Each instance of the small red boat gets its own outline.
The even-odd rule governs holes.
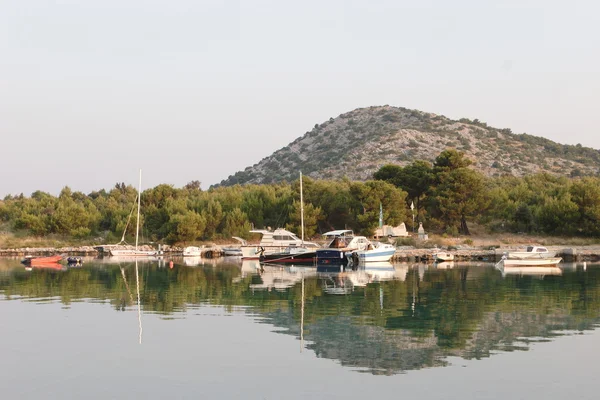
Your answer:
[[[51,264],[55,264],[62,260],[63,257],[60,255],[56,255],[54,256],[40,257],[30,256],[26,257],[22,262],[23,264],[28,265],[34,265]]]

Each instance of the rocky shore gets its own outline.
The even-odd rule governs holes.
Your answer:
[[[455,261],[487,261],[492,262],[499,261],[506,252],[516,250],[516,248],[496,248],[484,250],[475,248],[449,250],[433,248],[429,249],[414,248],[405,246],[398,248],[392,260],[397,261],[424,261],[433,262],[435,258],[435,254],[439,252],[447,252],[453,254]],[[553,246],[546,246],[550,252],[568,262],[575,261],[600,261],[600,246],[585,246],[575,247]]]

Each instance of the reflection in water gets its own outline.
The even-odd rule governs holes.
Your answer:
[[[141,311],[140,290],[139,275],[138,260],[136,260],[135,263],[136,286],[137,296],[137,310],[138,314],[139,332],[139,344],[142,344],[142,330]]]
[[[509,275],[532,276],[536,276],[542,278],[547,275],[562,275],[562,271],[559,267],[555,266],[511,266],[497,265],[498,270],[499,269],[503,276]]]
[[[83,267],[62,270],[34,269],[28,272],[21,266],[0,260],[0,292],[4,299],[53,299],[67,305],[80,298],[87,301],[106,300],[117,310],[132,310],[135,302],[138,318],[140,344],[142,340],[142,313],[179,314],[189,318],[200,318],[186,312],[190,306],[209,305],[240,309],[254,316],[257,323],[267,323],[277,327],[276,332],[299,337],[301,349],[310,349],[319,357],[337,360],[342,365],[373,374],[394,374],[419,368],[445,366],[449,356],[478,360],[499,351],[527,350],[529,342],[543,338],[547,341],[559,334],[594,329],[600,321],[600,267],[587,265],[565,264],[557,271],[524,270],[517,273],[497,270],[492,263],[443,265],[373,263],[346,270],[291,266],[262,265],[257,261],[222,263],[204,260],[193,267],[184,265],[184,260],[175,260],[174,268],[166,268],[164,260],[136,260],[130,263],[112,264],[107,261],[86,260]],[[136,300],[128,283],[136,281]]]

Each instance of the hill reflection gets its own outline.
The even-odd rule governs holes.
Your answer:
[[[272,324],[278,333],[301,337],[317,356],[336,360],[342,365],[375,374],[394,374],[421,368],[444,366],[451,355],[473,360],[488,357],[498,351],[527,350],[530,341],[549,340],[554,336],[596,328],[600,318],[600,268],[572,268],[549,272],[503,274],[491,265],[401,265],[381,264],[344,271],[329,268],[262,266],[257,263],[200,262],[192,267],[180,262],[170,268],[163,261],[140,262],[139,291],[142,311],[168,315],[185,312],[188,307],[204,304],[222,306],[229,310],[241,308],[258,317],[256,322]],[[75,301],[107,301],[117,311],[132,309],[138,295],[132,295],[131,283],[136,282],[134,262],[117,264],[89,262],[82,267],[63,270],[34,269],[29,271],[7,260],[0,260],[0,292],[5,300],[29,298],[36,299],[52,299],[67,305]]]

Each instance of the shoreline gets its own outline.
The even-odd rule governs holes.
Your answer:
[[[515,250],[515,247],[497,248],[491,249],[469,248],[454,250],[445,250],[437,248],[415,248],[403,246],[397,249],[391,261],[419,261],[434,262],[435,254],[441,251],[453,254],[456,261],[498,261],[505,252]],[[42,247],[38,248],[28,247],[22,248],[0,249],[0,257],[33,256],[45,256],[59,254],[78,256],[101,256],[105,254],[101,246],[71,246],[62,248]],[[600,246],[595,245],[587,246],[547,246],[550,252],[566,261],[600,261]],[[222,250],[218,246],[205,248],[202,257],[213,258],[223,256]],[[182,253],[183,248],[166,246],[162,250],[164,255],[176,255]],[[142,246],[145,250],[151,250],[149,246]]]

